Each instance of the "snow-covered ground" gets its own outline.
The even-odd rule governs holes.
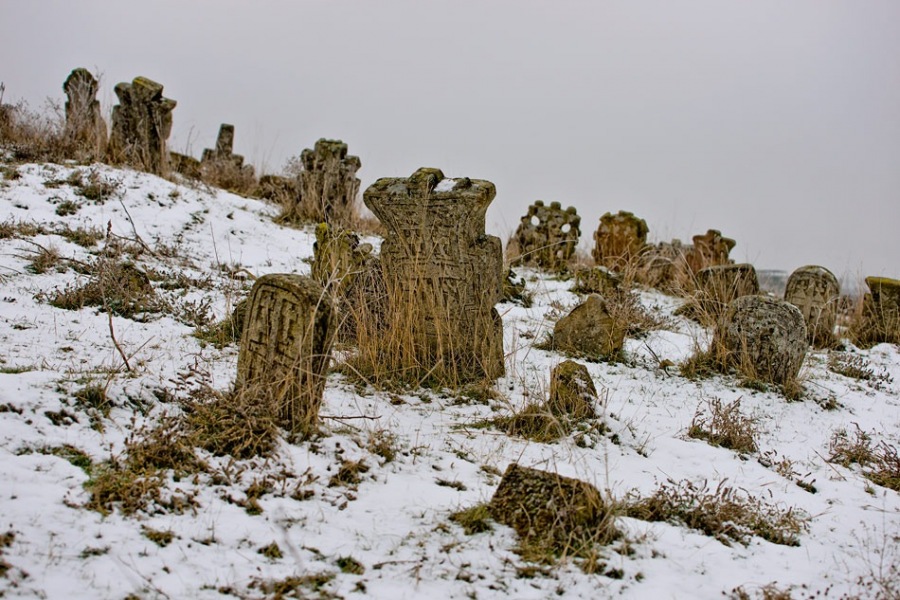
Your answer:
[[[299,589],[309,597],[436,598],[547,597],[717,598],[739,586],[753,594],[772,582],[800,597],[875,593],[861,585],[900,562],[900,493],[871,484],[859,471],[825,462],[832,433],[856,426],[895,446],[900,442],[900,349],[886,343],[857,353],[883,378],[873,381],[851,379],[828,370],[828,351],[810,352],[803,369],[804,399],[790,403],[777,393],[750,390],[726,375],[693,381],[658,366],[658,359],[679,363],[707,340],[708,332],[671,314],[681,301],[650,291],[641,292],[642,303],[672,325],[626,342],[627,360],[619,363],[585,363],[605,401],[601,409],[610,431],[585,443],[574,436],[544,445],[473,425],[546,396],[551,368],[565,358],[533,347],[578,300],[567,282],[523,270],[534,306],[502,305],[508,374],[496,383],[498,398],[482,404],[430,389],[401,394],[362,389],[338,374],[330,375],[322,415],[366,418],[324,419],[324,437],[295,445],[281,442],[273,458],[235,461],[198,452],[220,476],[168,477],[167,491],[195,496],[195,507],[180,514],[157,507],[125,517],[119,510],[107,515],[85,508],[87,473],[50,450],[68,445],[86,453],[95,464],[121,454],[133,432],[179,410],[177,399],[197,380],[225,391],[234,380],[237,346],[218,349],[195,338],[193,327],[167,313],[144,322],[107,315],[96,308],[65,311],[46,302],[55,291],[87,281],[77,264],[91,262],[104,242],[87,249],[53,232],[64,226],[110,232],[120,242],[147,246],[135,260],[142,269],[162,273],[152,284],[178,315],[207,304],[217,320],[225,317],[249,289],[252,277],[274,272],[309,273],[313,233],[274,224],[275,206],[212,189],[177,184],[146,174],[110,168],[28,164],[0,175],[0,225],[45,224],[43,232],[0,238],[0,541],[0,596],[12,598],[177,598],[262,597],[279,593],[261,583],[311,576]],[[622,578],[586,574],[571,560],[535,574],[515,552],[516,534],[504,525],[470,536],[448,519],[451,513],[489,500],[508,464],[513,462],[583,479],[621,500],[631,490],[647,495],[668,480],[727,484],[782,507],[793,507],[811,518],[796,548],[757,539],[730,546],[684,526],[619,517],[633,553],[609,552],[606,561]],[[741,398],[742,411],[758,420],[757,452],[745,457],[685,435],[697,408],[716,398],[729,402]],[[105,387],[114,405],[108,417],[92,416],[74,401],[76,391],[91,383]],[[67,181],[75,169],[106,184],[112,195],[101,202],[86,200]],[[328,487],[342,461],[368,464],[359,484]],[[397,456],[390,463],[369,448],[369,437],[394,435]],[[47,249],[67,259],[40,275],[29,271],[29,261]],[[240,507],[251,484],[266,479],[276,484],[257,501],[261,511]],[[793,481],[760,463],[760,457],[792,460]],[[175,534],[166,546],[148,539],[152,530]],[[184,287],[168,284],[180,274],[206,284]],[[66,200],[80,206],[72,215],[56,213]],[[814,484],[815,494],[797,485],[796,480]],[[281,553],[260,552],[275,542]]]

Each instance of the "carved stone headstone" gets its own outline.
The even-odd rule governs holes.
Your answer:
[[[566,551],[573,554],[587,553],[593,544],[608,541],[619,534],[614,527],[610,509],[597,489],[588,483],[549,472],[510,464],[488,506],[488,510],[493,519],[514,529],[523,542],[552,551]]]
[[[595,416],[594,404],[597,400],[597,390],[585,365],[572,361],[563,361],[551,370],[550,389],[548,407],[553,414],[569,416],[576,419],[591,418]]]
[[[883,342],[900,344],[900,280],[883,277],[867,277],[865,281],[870,291],[864,298],[861,328],[856,335],[857,341],[861,344],[868,346]]]
[[[649,228],[644,220],[627,211],[620,211],[615,214],[607,213],[602,216],[597,230],[594,235],[595,245],[592,254],[596,263],[617,271],[622,270],[634,262],[645,248]]]
[[[618,293],[622,284],[622,277],[618,274],[602,266],[579,268],[575,273],[575,284],[573,291],[580,293],[598,294],[605,297],[608,297]]]
[[[721,362],[737,366],[745,374],[749,372],[762,381],[783,385],[795,379],[801,367],[808,348],[807,334],[804,317],[797,307],[787,302],[766,297],[749,295],[735,299],[729,306],[722,323],[716,329],[712,347],[723,349],[727,356],[719,357]]]
[[[408,178],[380,178],[364,192],[364,203],[384,224],[387,231],[380,253],[389,302],[387,321],[390,327],[407,327],[422,352],[417,358],[426,371],[437,365],[460,381],[499,376],[504,372],[501,320],[494,306],[500,300],[503,277],[502,250],[499,237],[485,235],[485,213],[496,192],[493,184],[486,180],[447,179],[439,169],[421,168]]]
[[[176,101],[163,97],[163,85],[143,77],[137,77],[131,83],[123,82],[116,85],[115,91],[120,103],[112,109],[112,128],[108,146],[108,157],[113,164],[124,163],[141,170],[160,175],[167,175],[169,156],[165,145],[172,128],[172,112],[176,105]]]
[[[837,305],[840,294],[840,283],[830,270],[819,266],[804,266],[794,271],[788,279],[785,290],[784,299],[799,308],[805,320],[810,343],[817,346],[827,346],[834,341],[834,329],[837,313]]]
[[[238,390],[260,395],[261,399],[271,402],[281,424],[293,433],[306,436],[315,430],[331,353],[333,315],[330,299],[319,284],[307,277],[291,274],[270,274],[259,278],[255,283],[248,299],[239,356],[236,386]]]
[[[98,83],[91,73],[83,68],[76,68],[69,75],[63,85],[67,98],[65,106],[66,123],[65,128],[65,134],[68,140],[76,144],[81,149],[85,151],[90,158],[99,159],[105,154],[107,142],[107,129],[106,124],[101,115],[100,103],[96,98]]]
[[[348,154],[347,144],[339,140],[320,139],[316,143],[314,149],[304,149],[300,156],[301,170],[299,176],[300,194],[285,207],[285,219],[307,222],[325,222],[335,226],[346,227],[351,226],[355,210],[355,203],[361,181],[355,176],[361,165],[360,158]]]
[[[255,183],[253,166],[244,164],[244,157],[233,153],[234,131],[234,126],[230,124],[221,124],[218,135],[215,149],[204,149],[201,161],[201,175],[204,180],[224,188],[239,191],[245,191],[251,188]]]
[[[693,236],[693,245],[686,255],[687,262],[692,271],[696,273],[703,269],[713,266],[732,264],[729,256],[730,252],[736,244],[735,240],[723,237],[720,231],[711,229],[704,234]]]
[[[552,202],[549,207],[539,200],[529,207],[527,214],[523,216],[514,237],[520,255],[515,264],[534,266],[549,270],[563,270],[576,249],[580,235],[580,219],[574,206],[564,210],[559,202]]]
[[[593,359],[613,357],[618,354],[624,344],[625,328],[616,323],[604,300],[600,295],[590,295],[586,301],[576,307],[566,316],[560,319],[555,325],[552,338],[553,348],[575,355]]]
[[[194,157],[179,153],[170,151],[169,154],[169,165],[170,169],[186,177],[193,179],[200,179],[201,175],[201,162]]]

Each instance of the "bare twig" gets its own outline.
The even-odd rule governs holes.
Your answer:
[[[128,358],[120,345],[117,340],[115,336],[113,324],[113,320],[111,311],[107,307],[107,311],[109,328],[110,335],[113,343],[116,349],[120,355],[128,372],[132,372],[132,369],[129,363]]]

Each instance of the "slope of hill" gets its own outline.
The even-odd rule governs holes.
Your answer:
[[[322,436],[297,444],[279,440],[270,457],[236,458],[193,449],[203,467],[144,472],[121,482],[120,495],[102,496],[96,482],[120,468],[148,438],[174,453],[180,444],[178,417],[196,399],[229,389],[236,371],[237,345],[210,343],[210,325],[227,317],[258,275],[273,272],[309,273],[313,233],[273,224],[276,207],[232,194],[100,165],[89,167],[31,164],[2,167],[0,201],[0,596],[62,598],[371,597],[375,598],[720,597],[738,588],[750,598],[789,590],[794,597],[897,594],[900,575],[900,493],[874,483],[859,466],[828,462],[834,440],[861,441],[895,452],[900,438],[900,351],[893,345],[810,352],[802,372],[804,392],[800,401],[788,402],[775,390],[750,389],[728,375],[689,380],[659,361],[681,362],[708,342],[709,331],[672,314],[682,301],[644,289],[639,300],[662,326],[627,339],[624,361],[585,363],[600,392],[600,418],[549,444],[530,441],[488,423],[547,396],[550,369],[565,357],[534,346],[578,300],[570,282],[523,270],[533,305],[501,304],[508,372],[491,390],[377,390],[337,372],[328,376]],[[615,521],[626,537],[602,551],[600,568],[566,556],[552,564],[528,562],[518,552],[515,532],[491,522],[485,531],[468,534],[450,515],[489,500],[508,464],[515,462],[587,481],[623,504],[661,489],[720,491],[796,518],[798,545],[775,544],[755,534],[736,542],[724,520],[716,538],[677,518],[655,523],[622,515]],[[695,415],[740,400],[740,413],[756,424],[756,450],[741,454],[686,435]],[[120,500],[142,486],[149,492],[133,506]]]

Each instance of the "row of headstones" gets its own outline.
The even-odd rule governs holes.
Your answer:
[[[214,149],[204,149],[201,160],[167,150],[167,141],[173,125],[172,112],[178,103],[163,96],[163,85],[144,77],[117,84],[115,90],[119,103],[113,108],[111,132],[107,138],[107,129],[97,98],[98,82],[87,69],[77,68],[70,73],[63,86],[67,99],[65,107],[67,137],[89,151],[87,156],[94,160],[105,160],[113,164],[126,164],[140,170],[164,176],[173,170],[185,176],[206,181],[220,181],[225,177],[253,182],[253,189],[247,190],[255,195],[285,201],[286,218],[307,221],[349,224],[361,181],[355,176],[361,165],[359,158],[348,154],[347,144],[339,141],[320,139],[312,149],[304,149],[300,156],[301,171],[296,179],[265,174],[256,181],[253,166],[245,165],[243,156],[233,153],[235,127],[229,124],[221,124]]]

